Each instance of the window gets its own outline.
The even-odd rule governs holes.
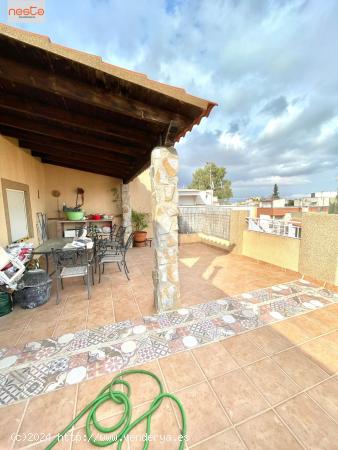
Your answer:
[[[33,230],[31,210],[29,191],[29,186],[25,184],[19,183],[4,179],[2,179],[2,190],[4,205],[6,222],[7,226],[8,240],[11,243],[29,237],[33,237]]]

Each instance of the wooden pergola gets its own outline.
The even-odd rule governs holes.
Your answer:
[[[27,32],[0,24],[0,133],[17,138],[21,147],[31,149],[33,155],[41,158],[42,162],[117,177],[128,183],[149,165],[151,150],[157,145],[172,145],[204,117],[208,115],[215,103],[191,96],[183,90],[150,80],[144,75],[104,63],[100,57],[87,54],[52,43],[48,37]]]
[[[122,200],[123,224],[129,233],[131,229],[131,208],[128,183],[151,164],[152,202],[155,262],[153,274],[155,303],[158,310],[171,309],[179,304],[177,200],[177,181],[178,157],[173,145],[204,117],[208,116],[215,103],[188,94],[184,90],[151,80],[144,75],[105,63],[100,57],[81,52],[52,43],[48,37],[27,32],[0,24],[0,133],[18,139],[19,146],[29,150],[44,163],[115,177],[122,180]]]

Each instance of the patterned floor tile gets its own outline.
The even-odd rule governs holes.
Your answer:
[[[216,341],[290,317],[324,307],[338,300],[338,295],[300,280],[257,290],[234,297],[227,297],[214,301],[151,316],[146,316],[137,320],[127,320],[73,333],[67,333],[59,337],[26,343],[22,348],[0,348],[0,405],[5,405],[73,384],[102,375],[138,365],[201,345]]]

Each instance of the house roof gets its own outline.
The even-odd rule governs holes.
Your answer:
[[[21,146],[32,149],[34,155],[41,157],[44,162],[108,174],[129,181],[149,165],[151,149],[157,145],[172,145],[209,114],[216,103],[188,94],[185,90],[152,80],[143,74],[118,67],[105,62],[100,57],[61,46],[52,42],[48,37],[0,24],[0,132],[18,138]]]

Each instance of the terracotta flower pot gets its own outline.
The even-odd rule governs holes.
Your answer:
[[[137,247],[145,247],[147,238],[147,232],[145,231],[135,231],[133,236],[134,242],[134,246]]]

